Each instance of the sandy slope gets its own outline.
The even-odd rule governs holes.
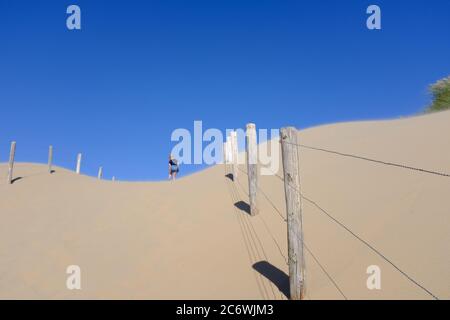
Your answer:
[[[284,221],[284,197],[282,181],[275,176],[263,176],[260,180],[261,188],[270,200],[260,193],[261,214],[251,218],[236,203],[246,200],[247,176],[241,171],[236,183],[225,177],[226,168],[220,165],[172,183],[133,183],[100,181],[59,168],[50,177],[44,165],[17,164],[15,174],[23,178],[10,185],[5,185],[6,165],[1,163],[0,169],[0,298],[188,298],[285,299],[286,285],[286,225]],[[302,193],[376,249],[414,280],[440,298],[450,298],[450,178],[413,171],[301,148]],[[336,223],[311,202],[303,201],[305,241],[309,251],[307,255],[307,299],[411,298],[432,298],[363,243]],[[308,129],[300,133],[301,143],[448,173],[450,169],[450,111],[426,116],[391,121],[344,123]],[[82,272],[82,291],[66,290],[66,267],[72,264],[80,265]],[[379,265],[382,273],[382,290],[369,291],[366,286],[366,268],[370,265]]]

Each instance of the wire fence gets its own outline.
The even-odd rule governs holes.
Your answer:
[[[318,212],[322,214],[339,227],[391,266],[413,285],[434,299],[439,301],[439,297],[432,292],[429,288],[425,287],[422,283],[401,267],[384,253],[359,234],[322,207],[315,201],[309,197],[305,196],[301,191],[291,184],[287,184],[291,187],[299,194],[300,198],[316,208]],[[329,153],[337,156],[356,159],[376,164],[381,165],[410,170],[420,173],[446,178],[450,177],[450,174],[446,173],[392,162],[369,158],[364,156],[326,149],[318,147],[301,144],[291,144],[297,146],[297,157],[300,153],[298,149],[302,148],[320,152]],[[301,239],[303,245],[306,251],[328,280],[342,298],[347,300],[349,298],[328,269],[317,254],[307,245],[305,240]],[[257,189],[272,209],[271,212],[279,217],[283,223],[287,223],[286,215],[282,213],[286,211],[279,208],[264,189],[258,183]],[[280,242],[274,236],[267,224],[264,222],[265,229],[269,234],[283,259],[288,263],[288,261],[281,248]],[[286,185],[285,179],[276,172],[272,172],[274,177]],[[237,181],[246,196],[249,196],[238,177]],[[237,166],[239,171],[246,175],[246,171]],[[265,220],[260,213],[258,217],[263,220]],[[296,164],[300,166],[299,158]],[[248,223],[252,223],[250,218]],[[289,144],[291,142],[284,142]]]
[[[52,174],[61,169],[73,172],[94,178],[106,180],[104,167],[100,164],[94,170],[92,162],[86,162],[83,153],[73,153],[65,148],[54,148],[54,146],[50,145],[47,150],[43,150],[35,164],[35,168],[31,171],[28,169],[24,172],[23,168],[29,164],[26,162],[20,162],[16,160],[16,142],[12,140],[9,156],[9,162],[1,163],[0,172],[0,185],[6,185],[13,184],[21,180],[37,176],[43,176],[48,174]],[[112,175],[111,180],[116,182],[116,177]],[[43,161],[45,155],[47,158],[47,163]],[[21,149],[19,144],[19,154]],[[67,166],[68,162],[72,165]],[[88,166],[88,170],[84,168]]]

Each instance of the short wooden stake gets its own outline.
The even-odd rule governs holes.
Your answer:
[[[13,180],[13,173],[14,163],[15,157],[16,143],[14,140],[12,143],[11,141],[10,153],[8,171],[8,176],[7,178],[8,184],[12,184]]]
[[[229,136],[227,136],[226,141],[226,154],[227,164],[232,163],[232,159],[231,144],[231,137]]]
[[[258,213],[257,198],[257,183],[258,177],[257,148],[256,126],[252,123],[248,123],[246,127],[246,149],[247,171],[248,175],[249,195],[250,214],[253,216]]]
[[[99,167],[98,175],[98,179],[102,179],[103,175],[103,167]]]
[[[227,144],[225,141],[223,144],[223,162],[225,166],[227,163]]]
[[[49,147],[48,160],[48,170],[50,174],[53,172],[52,169],[53,153],[53,146],[50,145]]]
[[[280,130],[281,137],[282,159],[284,174],[284,183],[287,217],[288,256],[290,291],[290,298],[293,300],[300,300],[304,298],[305,292],[305,264],[303,242],[302,213],[299,170],[298,163],[298,145],[297,130],[291,126]]]
[[[81,164],[82,155],[80,152],[77,156],[77,160],[76,171],[77,174],[80,174]]]
[[[224,154],[225,164],[225,172],[228,173],[230,163],[231,165],[232,163],[231,141],[231,137],[229,136],[227,136],[224,145],[224,150],[225,156]]]
[[[237,182],[238,170],[238,150],[237,133],[236,131],[232,131],[230,134],[231,145],[232,157],[232,163],[233,177],[233,181]]]

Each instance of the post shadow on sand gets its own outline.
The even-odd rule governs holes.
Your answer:
[[[227,174],[224,176],[232,181],[234,181],[234,178],[232,173],[228,173],[230,174]]]
[[[234,204],[235,206],[236,207],[241,210],[250,215],[251,214],[250,210],[250,206],[247,202],[243,201],[239,201]]]
[[[11,184],[14,184],[15,182],[20,180],[24,178],[22,177],[17,177],[11,180]]]
[[[288,299],[290,298],[289,287],[289,276],[279,269],[266,261],[260,261],[254,264],[253,263],[253,268],[270,281],[277,287],[279,291],[283,293]]]

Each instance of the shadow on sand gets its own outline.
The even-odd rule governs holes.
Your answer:
[[[279,291],[283,293],[288,300],[290,295],[289,290],[289,279],[288,275],[281,270],[266,261],[260,261],[254,264],[253,263],[253,268],[270,281],[277,287]]]
[[[243,201],[239,201],[234,204],[235,206],[236,207],[242,211],[243,211],[248,214],[250,215],[250,206],[247,202]]]
[[[15,182],[20,180],[24,178],[22,177],[17,177],[11,180],[11,184],[14,184]]]

